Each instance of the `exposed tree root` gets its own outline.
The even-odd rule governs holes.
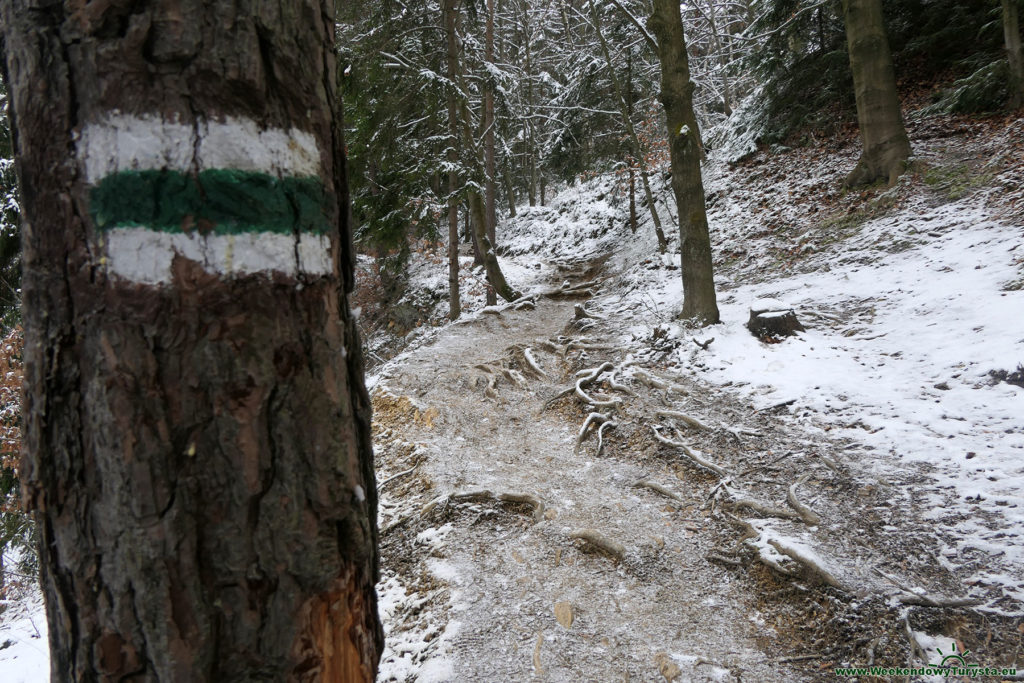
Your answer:
[[[846,593],[854,593],[853,590],[838,580],[832,573],[813,558],[799,548],[787,545],[774,538],[768,538],[767,542],[783,554],[798,562],[809,570],[825,583]]]
[[[633,484],[633,488],[647,488],[654,492],[678,502],[683,502],[682,497],[665,487],[652,481],[646,480],[641,480]]]
[[[593,550],[607,555],[620,562],[625,558],[625,548],[621,544],[606,537],[593,529],[582,529],[574,531],[569,534],[569,538],[583,541],[586,546]]]
[[[787,501],[792,508],[797,512],[802,520],[809,526],[818,526],[821,522],[821,518],[812,510],[797,499],[796,494],[796,488],[807,481],[810,475],[808,474],[801,477],[799,480],[789,487],[787,494]]]
[[[598,412],[591,412],[584,422],[578,434],[574,451],[574,453],[578,453],[583,442],[591,432],[599,427],[603,428],[607,423],[616,426],[614,422],[611,422],[609,416]]]
[[[948,598],[929,594],[922,591],[913,589],[877,568],[873,566],[873,571],[902,590],[904,592],[896,596],[898,601],[905,605],[938,608],[955,608],[976,606],[982,604],[983,600],[972,598]]]
[[[537,522],[542,521],[545,508],[544,503],[538,498],[529,494],[510,492],[500,493],[496,495],[488,489],[462,492],[454,492],[445,496],[441,496],[430,501],[420,511],[421,519],[430,516],[439,506],[444,507],[451,503],[476,502],[488,502],[492,501],[524,505],[531,507],[533,519]]]
[[[617,381],[617,375],[632,363],[631,359],[614,368],[611,373],[608,380],[608,385],[611,390],[618,391],[631,396],[636,396],[636,394],[633,390]]]
[[[759,538],[761,534],[753,525],[733,514],[726,512],[725,515],[726,519],[744,530],[744,534],[740,541],[741,544],[753,539]],[[780,574],[787,576],[796,576],[795,572],[788,569],[755,547],[758,561],[772,569]]]
[[[605,429],[609,429],[617,427],[618,423],[614,421],[607,421],[602,424],[598,430],[598,444],[597,453],[598,457],[602,452],[604,441],[604,433]]]
[[[656,412],[656,416],[670,418],[679,421],[686,427],[690,429],[701,430],[708,430],[709,427],[697,419],[680,412],[671,410],[660,410]]]
[[[705,556],[706,560],[715,562],[731,566],[744,566],[745,564],[741,559],[729,557],[715,553],[711,553]]]
[[[605,316],[593,313],[587,310],[584,304],[576,304],[574,307],[574,312],[575,320],[591,319],[598,320],[602,320],[606,319]]]
[[[641,368],[635,368],[633,371],[633,376],[644,385],[664,392],[667,399],[671,394],[688,395],[688,391],[684,388],[680,386],[667,381]]]
[[[530,347],[523,348],[523,356],[528,367],[537,375],[542,378],[546,378],[547,376],[546,372],[542,369],[534,356]]]
[[[382,491],[388,484],[412,473],[419,467],[419,462],[408,469],[391,476],[378,484],[377,487],[378,492]]]
[[[658,430],[658,426],[652,425],[652,431],[655,437],[659,442],[676,448],[680,450],[691,460],[698,465],[713,472],[724,479],[730,476],[727,471],[710,461],[704,458],[698,453],[694,451],[684,444],[667,438],[661,435]]]
[[[723,491],[728,498],[722,501],[723,508],[730,509],[736,511],[746,508],[761,516],[773,517],[787,519],[800,519],[799,515],[789,510],[774,507],[749,498],[739,498],[733,497],[732,492],[727,487],[723,487]]]

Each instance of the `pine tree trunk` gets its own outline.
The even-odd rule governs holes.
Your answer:
[[[660,100],[664,106],[669,139],[672,186],[676,200],[680,226],[681,264],[684,298],[681,317],[693,320],[703,325],[718,323],[719,317],[714,286],[711,251],[700,163],[702,154],[697,123],[692,102],[694,85],[690,78],[679,0],[654,0],[653,13],[647,25],[657,40],[661,72]]]
[[[1017,4],[1014,0],[1002,0],[1002,14],[1005,45],[1007,53],[1010,75],[1009,89],[1010,93],[1009,105],[1011,110],[1019,109],[1024,103],[1024,55],[1022,49],[1020,34],[1019,16]]]
[[[448,142],[447,159],[450,167],[448,173],[448,213],[449,309],[449,319],[454,320],[461,316],[461,307],[459,277],[459,236],[457,191],[459,187],[457,174],[459,129],[457,94],[453,86],[457,71],[456,0],[444,0],[442,8],[446,39],[446,67],[449,84],[448,91]]]
[[[844,17],[850,60],[854,83],[859,127],[863,147],[861,159],[845,181],[845,187],[857,187],[885,179],[891,186],[904,171],[911,149],[902,119],[892,60],[884,25],[881,0],[843,0]]]
[[[373,681],[383,641],[373,586],[377,577],[376,495],[361,347],[345,295],[352,291],[353,259],[334,45],[334,2],[221,2],[138,0],[128,3],[67,3],[13,0],[0,4],[23,202],[25,373],[24,493],[39,522],[39,554],[49,623],[52,681]]]
[[[484,133],[486,232],[491,244],[496,244],[496,226],[495,149],[494,120],[494,88],[492,75],[489,71],[485,76],[484,103],[484,115],[483,119]],[[485,32],[485,59],[488,65],[492,65],[494,60],[494,0],[487,0],[487,14]],[[494,290],[490,288],[487,292],[487,305],[495,305],[496,301]]]

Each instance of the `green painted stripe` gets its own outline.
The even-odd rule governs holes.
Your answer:
[[[269,232],[291,234],[297,231],[324,234],[330,231],[329,208],[322,181],[315,177],[294,177],[278,178],[267,174],[227,169],[204,170],[197,175],[168,170],[122,171],[104,177],[90,192],[90,212],[97,229],[104,230],[133,226],[168,232],[187,232],[193,230],[218,234],[235,234],[247,232]]]

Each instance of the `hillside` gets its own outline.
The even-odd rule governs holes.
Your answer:
[[[756,152],[735,165],[713,151],[706,174],[723,324],[691,330],[673,320],[682,298],[677,259],[658,256],[649,223],[629,234],[625,201],[614,177],[599,177],[562,189],[546,207],[525,208],[501,229],[506,267],[520,287],[533,287],[528,305],[482,310],[482,291],[468,321],[436,327],[445,312],[443,279],[427,255],[412,271],[433,273],[414,297],[437,300],[404,353],[374,369],[385,567],[384,612],[391,642],[382,670],[392,680],[490,678],[670,677],[676,666],[685,680],[826,680],[845,665],[927,663],[955,642],[984,665],[1010,665],[1024,598],[1022,501],[1024,302],[1022,119],[933,119],[913,124],[914,169],[893,188],[843,194],[837,187],[857,153],[853,137],[821,147]],[[777,343],[760,342],[746,328],[749,308],[792,308],[807,330]],[[605,366],[592,386],[614,409],[558,396],[578,378]],[[560,626],[556,605],[565,603],[576,615],[576,626]],[[821,520],[809,525],[796,510],[803,501]],[[616,424],[598,431],[595,412]]]

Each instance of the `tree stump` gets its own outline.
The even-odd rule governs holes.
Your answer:
[[[778,343],[782,338],[795,335],[799,331],[805,330],[792,309],[784,310],[771,309],[759,310],[751,309],[747,327],[755,337],[767,343]]]

